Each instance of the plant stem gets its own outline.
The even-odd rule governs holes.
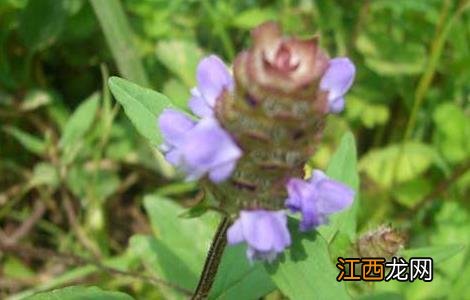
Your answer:
[[[395,162],[395,166],[393,172],[393,177],[392,186],[395,186],[398,170],[404,153],[405,143],[411,139],[417,119],[418,112],[430,87],[436,71],[438,63],[442,53],[444,45],[446,41],[451,28],[457,18],[461,16],[464,11],[470,7],[470,3],[466,0],[461,2],[455,13],[448,18],[450,7],[450,0],[446,0],[443,4],[440,17],[435,32],[435,37],[431,45],[429,61],[423,74],[419,81],[415,92],[413,105],[411,114],[406,126],[405,132]]]
[[[120,72],[123,77],[144,86],[149,87],[150,83],[139,56],[136,47],[134,46],[133,33],[121,3],[119,0],[89,0],[92,6],[103,31],[105,38]]]
[[[470,170],[470,160],[467,160],[460,165],[456,167],[450,177],[438,183],[433,190],[424,197],[411,209],[409,213],[413,215],[417,213],[423,207],[429,202],[433,200],[439,196],[443,194],[460,178],[464,175]]]
[[[431,51],[429,57],[429,61],[423,74],[420,79],[415,92],[413,106],[409,120],[405,130],[404,140],[408,140],[410,138],[416,123],[416,119],[419,109],[421,106],[433,79],[437,68],[437,64],[441,56],[443,47],[451,24],[453,19],[450,19],[446,25],[446,22],[450,7],[450,1],[446,0],[443,4],[439,21],[436,26],[436,35],[431,45]]]
[[[214,283],[218,268],[227,242],[226,235],[229,226],[231,222],[229,216],[223,216],[221,221],[213,238],[202,272],[199,280],[198,285],[191,299],[194,300],[206,299],[213,284]]]
[[[443,5],[439,21],[436,27],[436,35],[431,45],[429,61],[423,75],[421,77],[415,92],[412,111],[405,130],[404,140],[408,140],[411,136],[416,123],[417,115],[434,77],[440,57],[442,53],[445,42],[452,26],[457,19],[464,11],[470,7],[469,2],[463,1],[455,13],[449,18],[448,18],[450,7],[450,1],[446,0]]]

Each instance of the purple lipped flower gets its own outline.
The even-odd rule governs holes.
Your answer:
[[[320,88],[325,91],[328,91],[328,96],[329,112],[334,113],[340,113],[344,108],[345,102],[343,97],[352,85],[355,75],[355,66],[347,57],[339,57],[338,58],[330,59],[328,68],[322,78],[320,84]]]
[[[287,226],[287,217],[284,211],[277,211],[257,210],[247,211],[245,210],[240,212],[239,217],[228,230],[227,237],[229,244],[237,244],[245,241],[247,245],[247,255],[250,261],[257,260],[263,260],[271,262],[276,258],[279,253],[283,252],[286,247],[290,246],[291,242],[291,238]]]
[[[237,160],[241,157],[242,152],[230,136],[219,124],[215,118],[204,118],[197,122],[192,120],[184,114],[178,111],[171,109],[165,109],[161,115],[158,121],[164,140],[164,144],[160,147],[165,154],[166,159],[173,165],[182,169],[186,174],[188,180],[196,180],[207,174],[211,181],[218,183],[227,179],[231,174],[235,168]]]
[[[314,170],[312,177],[308,180],[304,180],[296,178],[290,179],[287,184],[288,198],[285,203],[286,207],[295,212],[299,212],[303,215],[300,224],[300,231],[306,231],[312,229],[317,226],[324,224],[328,221],[328,216],[333,213],[338,212],[346,208],[352,204],[355,192],[349,187],[341,183],[331,179],[320,170]]]
[[[188,104],[193,113],[200,117],[209,117],[213,116],[213,110],[217,99],[225,89],[232,90],[234,84],[233,79],[227,68],[221,59],[214,55],[211,55],[201,60],[197,68],[197,86],[190,91],[192,96]]]

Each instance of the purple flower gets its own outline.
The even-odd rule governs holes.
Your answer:
[[[284,211],[252,210],[254,211],[241,211],[239,217],[228,230],[227,237],[229,244],[237,244],[242,242],[246,242],[248,246],[247,251],[247,255],[250,260],[265,260],[269,262],[273,261],[279,253],[283,252],[285,248],[291,244],[291,238],[287,226],[287,217]]]
[[[187,175],[187,180],[195,180],[207,174],[212,181],[217,183],[223,181],[229,177],[235,168],[237,160],[241,157],[242,152],[232,139],[230,135],[219,125],[216,119],[212,118],[205,118],[197,122],[193,121],[183,113],[170,109],[164,110],[159,119],[159,124],[164,140],[164,144],[160,147],[165,153],[166,159],[173,165],[181,168]]]
[[[330,59],[328,68],[322,78],[320,84],[320,88],[325,91],[328,91],[328,97],[329,111],[333,113],[340,113],[344,108],[345,102],[343,97],[352,85],[355,74],[355,66],[348,58],[342,57]]]
[[[347,186],[328,177],[321,170],[314,170],[312,177],[307,181],[296,178],[291,178],[287,184],[288,198],[285,204],[287,208],[294,212],[301,212],[302,218],[300,225],[300,230],[305,231],[309,230],[319,225],[326,223],[330,214],[340,211],[351,205],[354,198],[354,191]]]
[[[224,64],[221,59],[214,55],[211,55],[201,60],[197,68],[197,86],[191,90],[192,97],[188,104],[194,114],[200,117],[209,117],[213,116],[213,110],[217,99],[225,89],[232,90],[234,85],[232,77],[227,68]]]

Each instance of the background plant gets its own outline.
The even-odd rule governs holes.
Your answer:
[[[198,187],[182,182],[150,143],[141,137],[123,113],[127,104],[113,102],[106,84],[109,74],[117,74],[140,85],[163,93],[178,107],[185,109],[198,60],[205,54],[215,53],[231,61],[237,51],[247,46],[249,29],[268,19],[279,20],[287,32],[296,35],[320,34],[322,45],[332,56],[349,55],[359,69],[356,83],[348,96],[345,114],[330,117],[323,142],[310,164],[351,180],[356,173],[354,164],[343,166],[340,159],[351,163],[356,147],[360,180],[360,207],[357,220],[359,234],[388,222],[406,232],[408,255],[433,255],[437,268],[433,283],[391,283],[348,287],[356,297],[456,298],[469,292],[467,282],[470,277],[469,253],[470,120],[469,115],[470,41],[468,1],[433,0],[427,1],[163,1],[6,0],[0,4],[0,237],[1,255],[0,297],[23,298],[36,292],[79,283],[96,285],[105,290],[120,290],[139,299],[184,297],[184,293],[197,279],[218,217],[210,213],[195,219],[176,219],[177,215],[198,214],[185,210],[198,200]],[[316,285],[316,274],[327,271],[336,276],[334,266],[327,264],[337,251],[345,251],[340,235],[308,244],[317,260],[312,266],[286,268],[288,273],[266,271],[262,265],[240,267],[241,247],[227,253],[211,298],[281,298],[281,293],[293,297],[318,296],[336,289],[326,283]],[[127,94],[130,107],[143,97],[161,102],[163,96],[124,82],[119,85],[115,86]],[[310,280],[300,288],[283,281],[283,274],[296,273]],[[75,287],[61,293],[89,293],[96,296],[108,293],[96,288]],[[342,137],[350,129],[356,141],[349,135]],[[178,284],[176,288],[160,280]],[[116,293],[109,297],[127,297]]]

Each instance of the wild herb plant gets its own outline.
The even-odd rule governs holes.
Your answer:
[[[188,297],[218,299],[284,299],[403,298],[408,299],[465,298],[469,291],[470,266],[468,262],[470,219],[468,206],[470,171],[469,65],[469,2],[464,0],[388,1],[232,1],[4,0],[0,6],[0,299],[35,299],[179,299]],[[434,258],[433,282],[337,283],[337,257],[396,256]]]

